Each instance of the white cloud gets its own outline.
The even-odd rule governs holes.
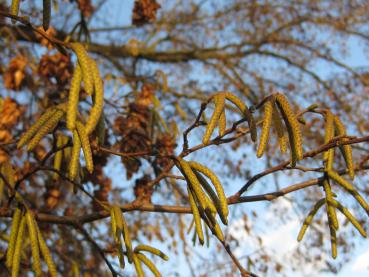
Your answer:
[[[354,262],[353,261],[352,270],[354,272],[358,272],[356,273],[364,272],[368,272],[369,264],[369,250],[367,250],[367,251],[358,256]]]

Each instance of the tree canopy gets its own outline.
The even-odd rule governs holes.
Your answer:
[[[369,43],[369,1],[340,1],[310,0],[293,1],[191,0],[187,1],[149,0],[121,1],[113,0],[25,1],[0,1],[0,272],[12,276],[23,276],[32,271],[37,276],[186,276],[269,276],[298,272],[325,271],[338,272],[350,259],[362,237],[367,237],[369,136],[368,109],[369,104],[367,54]],[[293,226],[300,245],[286,256],[271,251],[263,238],[263,232],[288,223],[298,217],[300,226]]]

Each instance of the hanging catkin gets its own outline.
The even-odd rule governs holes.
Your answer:
[[[93,99],[94,101],[93,106],[91,109],[89,117],[86,124],[86,131],[88,135],[92,133],[95,129],[98,123],[103,111],[104,95],[104,91],[103,82],[100,75],[98,67],[95,61],[91,59],[90,60],[90,64],[93,78],[94,92]]]
[[[215,108],[211,118],[208,124],[207,125],[205,133],[202,141],[205,145],[209,143],[212,134],[218,122],[221,115],[224,110],[225,100],[223,94],[218,94],[213,97],[215,105]]]
[[[355,176],[353,160],[352,155],[352,149],[351,145],[343,145],[339,146],[341,152],[344,158],[347,168],[349,177],[350,177],[353,181]],[[337,136],[345,136],[346,134],[346,129],[342,122],[339,118],[338,116],[334,116],[334,123],[335,131]],[[344,141],[344,142],[348,140],[347,138],[343,138],[342,141]]]
[[[70,87],[68,100],[67,111],[67,128],[72,131],[75,129],[76,120],[78,112],[78,107],[80,88],[81,83],[82,79],[82,72],[79,64],[77,63],[74,71]]]
[[[292,167],[296,166],[297,161],[301,160],[303,157],[302,140],[301,133],[298,121],[295,114],[292,110],[286,97],[282,94],[278,93],[275,97],[276,97],[276,102],[282,115],[288,133],[291,150],[291,165]]]
[[[258,158],[262,157],[263,154],[266,148],[267,142],[268,144],[270,130],[272,121],[273,103],[272,101],[268,101],[265,103],[264,110],[264,116],[262,128],[262,133],[261,131],[259,146],[257,152],[257,156]]]

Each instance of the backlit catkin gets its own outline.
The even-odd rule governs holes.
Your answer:
[[[367,202],[365,200],[354,187],[354,186],[347,181],[345,179],[335,172],[331,170],[328,171],[328,176],[333,180],[339,185],[349,192],[357,201],[367,213],[369,216],[369,206]]]
[[[22,249],[23,245],[23,241],[25,233],[25,228],[26,220],[25,216],[21,216],[21,217],[17,234],[16,242],[13,259],[12,268],[12,273],[11,277],[17,277],[19,272],[21,256]]]
[[[9,240],[8,247],[6,255],[6,265],[9,269],[12,265],[14,252],[15,250],[16,241],[19,227],[19,225],[21,218],[21,210],[18,208],[16,208],[14,213],[12,223],[10,236]]]
[[[169,259],[169,258],[165,253],[158,249],[148,245],[139,244],[141,245],[136,246],[134,250],[134,252],[139,253],[137,252],[143,251],[148,252],[160,257],[161,258],[166,261],[170,260]]]
[[[305,219],[302,227],[301,228],[297,238],[298,241],[301,241],[307,229],[310,225],[313,219],[313,218],[320,208],[321,208],[326,201],[325,198],[321,199],[313,206],[313,207]]]
[[[193,195],[189,187],[187,187],[188,194],[190,206],[192,211],[195,223],[196,232],[199,238],[199,241],[202,246],[204,243],[204,237],[202,227],[200,214],[195,200]]]
[[[251,136],[252,141],[255,142],[257,141],[257,133],[256,124],[252,114],[246,105],[236,96],[231,93],[227,92],[223,94],[226,95],[224,96],[236,106],[238,107],[238,108],[245,117],[248,122],[248,124]]]
[[[334,137],[334,118],[333,114],[329,111],[327,111],[325,117],[326,122],[325,127],[325,134],[324,143],[326,144],[330,142]],[[324,152],[323,157],[324,160],[326,164],[326,169],[330,171],[333,167],[334,153],[334,148],[331,148]]]
[[[301,133],[298,121],[295,114],[292,110],[286,97],[282,94],[278,93],[275,97],[276,97],[276,102],[282,115],[284,121],[288,132],[290,145],[291,149],[291,165],[292,167],[296,166],[297,161],[301,160],[303,158],[302,139]]]
[[[79,167],[79,160],[80,156],[81,144],[78,133],[75,129],[73,132],[73,144],[70,162],[69,165],[69,177],[71,180],[75,180],[76,179]]]
[[[263,121],[262,130],[260,137],[260,140],[257,152],[257,156],[258,158],[262,157],[263,154],[266,148],[267,142],[268,144],[270,130],[272,121],[273,103],[272,101],[268,101],[265,103],[264,110],[264,117]]]
[[[344,158],[347,168],[349,177],[350,177],[353,181],[355,176],[353,160],[352,155],[352,149],[351,145],[343,145],[339,146],[341,152]],[[345,136],[346,134],[346,129],[342,122],[339,118],[338,116],[334,116],[334,123],[335,131],[337,136]],[[343,137],[342,141],[347,141],[348,139]]]
[[[275,101],[273,105],[273,109],[272,116],[273,126],[277,134],[280,150],[282,154],[286,153],[287,149],[287,134],[285,133],[280,114],[276,106]]]
[[[83,124],[79,122],[76,123],[77,130],[82,147],[86,163],[86,167],[89,172],[92,173],[93,171],[93,160],[91,148],[88,135],[87,134],[85,130],[85,128]]]
[[[75,42],[76,43],[70,43],[70,46],[75,53],[77,57],[79,65],[80,65],[82,72],[82,77],[84,84],[84,88],[86,92],[90,95],[93,93],[94,84],[92,71],[90,59],[83,45]]]
[[[31,245],[31,249],[33,260],[33,264],[32,266],[35,272],[36,276],[42,276],[42,269],[41,265],[40,252],[38,238],[37,234],[36,223],[31,212],[27,211],[25,217],[26,215],[27,224],[28,228],[28,232],[30,239]]]
[[[67,128],[72,131],[75,129],[76,120],[78,112],[78,107],[80,88],[81,83],[82,79],[82,72],[79,64],[77,63],[75,67],[75,68],[72,79],[69,92],[67,110],[67,117],[66,115],[67,121]]]
[[[205,133],[202,141],[205,145],[209,143],[212,134],[218,122],[221,115],[224,110],[225,100],[223,94],[218,94],[213,97],[215,105],[215,108],[211,118],[208,124],[207,125]]]
[[[154,275],[155,277],[159,277],[163,276],[161,274],[156,267],[153,262],[150,261],[145,255],[141,253],[136,253],[138,254],[135,254],[139,260],[145,264],[151,271]]]
[[[358,231],[365,239],[367,237],[367,233],[366,232],[357,219],[350,213],[348,209],[343,206],[342,204],[337,201],[333,199],[332,203],[340,212],[346,216],[346,217]]]
[[[48,120],[38,131],[35,135],[30,141],[27,147],[27,150],[30,151],[34,149],[37,146],[41,139],[55,128],[64,115],[64,111],[58,109],[57,110]]]
[[[17,147],[18,149],[22,147],[29,142],[32,138],[45,123],[57,112],[57,108],[56,110],[54,107],[46,110],[44,114],[24,133],[18,142]]]
[[[213,172],[207,167],[199,163],[192,161],[190,162],[189,163],[190,167],[200,172],[206,176],[210,179],[217,193],[219,200],[220,203],[222,216],[226,219],[227,219],[229,211],[228,208],[227,199],[224,192],[223,187],[220,182],[220,181],[214,172]]]
[[[94,101],[92,108],[91,108],[89,117],[86,124],[86,131],[88,135],[92,133],[95,129],[98,123],[103,111],[104,97],[104,91],[103,82],[100,75],[98,67],[95,61],[91,59],[90,60],[90,64],[93,78],[94,90]]]
[[[324,180],[323,181],[323,186],[326,196],[326,204],[328,216],[333,226],[337,231],[339,226],[338,224],[338,221],[335,208],[332,203],[333,203],[333,195],[331,190],[331,186],[328,180],[326,179]]]

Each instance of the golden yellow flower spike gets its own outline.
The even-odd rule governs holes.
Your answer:
[[[94,166],[93,165],[93,160],[91,148],[88,135],[86,133],[84,125],[80,122],[78,121],[76,125],[76,127],[82,147],[86,163],[86,167],[89,172],[92,173],[93,171]]]
[[[215,108],[212,116],[208,124],[207,125],[205,133],[203,139],[203,144],[208,144],[210,140],[212,134],[218,122],[220,117],[224,110],[225,100],[224,95],[222,94],[218,94],[213,97],[213,99],[215,103]]]
[[[20,265],[21,255],[23,244],[24,235],[26,220],[25,216],[21,216],[21,217],[18,230],[17,235],[16,243],[14,253],[12,265],[12,273],[11,277],[18,277],[19,269]]]
[[[350,177],[353,181],[355,176],[353,160],[352,155],[352,149],[351,145],[341,145],[339,147],[342,154],[346,163],[347,168],[349,177]],[[345,127],[341,121],[338,116],[334,116],[334,121],[335,131],[337,136],[346,135],[346,129]],[[345,141],[349,140],[346,137],[341,140]]]
[[[187,187],[188,194],[190,205],[193,215],[194,218],[196,231],[199,238],[199,241],[202,246],[204,243],[204,237],[202,229],[201,221],[201,217],[195,200],[193,195],[189,187]]]
[[[57,110],[45,123],[38,131],[35,135],[30,141],[27,147],[27,151],[31,151],[37,146],[41,139],[55,128],[64,115],[64,111],[57,109]]]
[[[90,59],[83,45],[79,43],[75,42],[74,43],[70,43],[70,46],[75,53],[77,57],[79,65],[80,65],[82,72],[82,77],[84,84],[85,91],[90,95],[93,93],[93,87],[94,89],[93,80],[93,75],[91,71],[91,66]]]
[[[268,144],[270,130],[272,121],[273,109],[273,102],[269,100],[265,103],[264,110],[264,116],[262,128],[259,145],[257,152],[257,156],[258,158],[262,157],[263,154],[266,148],[267,142]]]
[[[281,118],[278,110],[274,100],[272,116],[273,126],[277,134],[280,150],[282,154],[286,153],[287,149],[287,134],[285,133]]]
[[[18,208],[16,208],[14,213],[12,223],[10,236],[9,240],[8,247],[6,255],[6,265],[9,269],[12,265],[15,248],[18,231],[21,218],[22,214],[21,210]]]
[[[95,61],[91,59],[90,60],[90,64],[92,72],[93,78],[94,91],[95,91],[93,98],[93,102],[94,102],[93,106],[91,109],[89,117],[86,124],[86,130],[87,134],[91,134],[95,129],[98,123],[103,111],[104,97],[104,91],[103,82],[100,75],[98,67]]]
[[[334,138],[334,118],[333,114],[329,111],[327,111],[325,118],[326,120],[325,129],[325,133],[324,144],[329,143],[330,140]],[[328,170],[332,170],[333,166],[334,154],[334,148],[331,148],[323,153],[323,158],[326,164],[326,169]]]
[[[31,245],[31,249],[33,260],[33,264],[32,266],[35,272],[36,276],[41,276],[43,275],[42,271],[40,255],[40,252],[38,240],[36,225],[36,223],[34,220],[33,216],[30,211],[27,211],[25,215],[26,217],[28,229],[28,233],[30,238]]]
[[[246,105],[236,96],[231,93],[228,92],[224,93],[224,94],[227,100],[231,101],[234,105],[238,107],[238,108],[245,117],[248,122],[248,124],[250,131],[252,141],[255,142],[257,141],[257,133],[256,124],[251,112],[250,111]]]
[[[326,179],[324,180],[323,181],[323,186],[326,196],[326,203],[328,216],[333,227],[337,230],[339,229],[338,221],[335,208],[333,205],[333,195],[331,190],[331,186],[328,180]]]
[[[343,206],[342,204],[337,201],[333,199],[333,204],[340,212],[346,216],[346,217],[358,231],[365,239],[367,237],[367,233],[366,232],[357,219],[350,213],[348,209]]]
[[[330,170],[327,172],[329,177],[342,187],[352,195],[367,213],[369,216],[369,206],[367,202],[365,200],[354,187],[354,186],[347,181],[345,179],[335,172],[331,170]]]
[[[69,92],[67,110],[67,128],[72,131],[75,129],[76,120],[78,112],[78,105],[79,101],[80,87],[82,79],[82,71],[79,64],[77,63],[75,67],[75,68],[72,79]]]
[[[298,121],[295,114],[292,110],[286,97],[282,94],[278,93],[275,97],[276,97],[276,102],[282,115],[288,133],[291,150],[291,165],[292,167],[296,166],[297,161],[301,160],[303,158],[302,139],[301,133]]]
[[[307,217],[306,217],[302,227],[301,228],[297,238],[298,241],[301,241],[307,229],[310,225],[313,219],[313,218],[320,208],[321,208],[326,201],[325,198],[321,199],[313,206],[313,207],[310,211]]]

